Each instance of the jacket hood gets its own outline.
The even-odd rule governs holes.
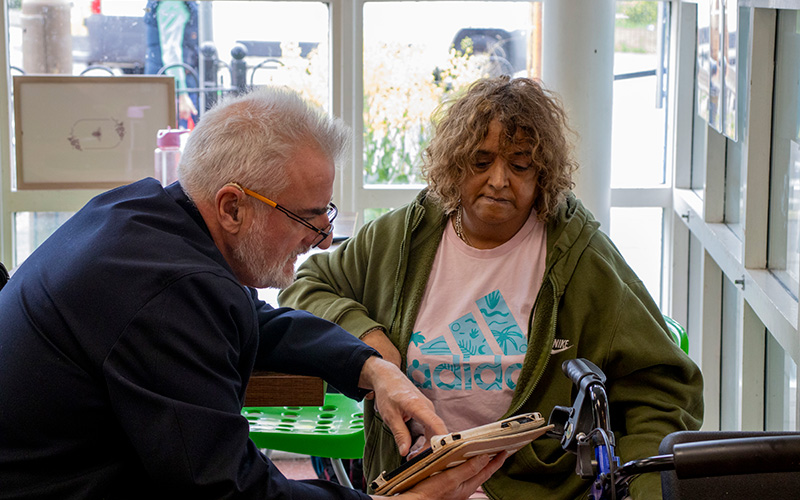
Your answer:
[[[547,233],[547,251],[545,275],[550,274],[556,296],[560,298],[570,280],[583,253],[588,247],[592,239],[599,230],[600,224],[575,196],[570,192],[559,208],[558,214],[548,222]]]

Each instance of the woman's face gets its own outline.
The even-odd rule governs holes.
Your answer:
[[[529,146],[523,145],[510,145],[501,151],[500,139],[503,128],[499,120],[493,120],[489,126],[486,138],[480,145],[474,160],[474,173],[466,178],[461,187],[461,199],[463,210],[463,223],[468,233],[475,237],[503,242],[511,238],[525,223],[530,213],[536,195],[535,178],[535,169],[531,163]]]

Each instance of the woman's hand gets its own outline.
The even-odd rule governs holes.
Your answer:
[[[362,341],[379,352],[384,359],[392,363],[399,368],[401,368],[401,356],[398,350],[388,337],[382,327],[369,332],[361,338]]]
[[[446,470],[419,483],[406,492],[392,497],[372,496],[373,499],[418,500],[463,500],[468,498],[496,471],[500,468],[509,454],[505,451],[500,453],[490,460],[488,454],[475,457],[460,465]]]

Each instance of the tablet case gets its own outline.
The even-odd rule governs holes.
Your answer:
[[[545,422],[540,413],[526,413],[474,428],[445,435],[434,436],[431,440],[431,447],[389,473],[384,472],[370,485],[377,495],[393,495],[407,490],[426,478],[447,468],[456,466],[475,456],[486,454],[493,456],[504,450],[512,454],[551,429],[553,425],[543,426]]]

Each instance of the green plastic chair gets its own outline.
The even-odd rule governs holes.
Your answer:
[[[4,287],[7,282],[9,281],[10,277],[9,273],[1,261],[0,263],[0,291]]]
[[[363,405],[339,393],[326,393],[324,406],[302,407],[244,407],[242,413],[250,422],[250,437],[260,449],[277,450],[313,456],[330,458],[339,483],[350,488],[354,488],[340,460],[362,458],[365,443],[364,432]]]
[[[675,338],[676,344],[688,355],[689,344],[688,337],[686,330],[676,321],[668,316],[664,315],[664,319],[667,325],[670,332]]]

